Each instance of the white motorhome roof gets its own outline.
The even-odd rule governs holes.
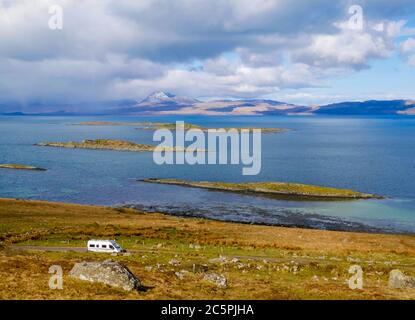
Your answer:
[[[119,244],[114,240],[96,240],[92,239],[94,240],[88,240],[88,244],[91,243],[110,243],[117,247],[121,248]]]

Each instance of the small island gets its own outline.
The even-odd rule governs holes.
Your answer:
[[[102,121],[84,121],[86,122],[75,123],[72,125],[89,126],[141,126],[142,124],[142,122],[126,122],[128,121],[122,122]]]
[[[208,182],[204,181],[200,182],[196,182],[176,179],[143,179],[142,182],[166,184],[208,189],[222,191],[227,191],[241,193],[247,193],[261,195],[288,196],[294,199],[311,198],[318,198],[319,200],[348,199],[382,199],[383,197],[371,194],[357,192],[351,190],[302,184],[278,182],[262,182],[240,183],[214,182]]]
[[[161,129],[176,130],[176,123],[152,122],[121,122],[99,121],[90,121],[86,122],[81,122],[74,125],[95,126],[135,126],[137,130],[156,130]],[[277,133],[287,131],[287,129],[279,128],[265,128],[249,127],[245,128],[237,127],[232,127],[228,128],[221,128],[219,129],[232,130],[236,130],[239,132],[244,129],[252,130],[257,129],[261,130],[263,134],[264,133]],[[209,128],[189,123],[185,123],[180,129],[185,130],[198,129],[206,132],[210,129],[214,130],[220,128]]]
[[[33,166],[20,164],[0,164],[0,168],[7,169],[22,170],[39,171],[46,171],[46,169]]]
[[[142,122],[140,126],[141,127],[136,128],[136,130],[156,130],[161,129],[176,130],[176,123],[172,122],[173,123],[155,122]],[[208,129],[203,127],[189,123],[184,123],[183,125],[179,125],[178,128],[182,130],[186,130],[197,129],[204,131]]]
[[[98,139],[94,140],[83,140],[80,142],[43,142],[35,144],[36,146],[49,147],[80,149],[107,150],[121,151],[138,152],[151,152],[155,151],[174,152],[185,152],[185,148],[181,147],[166,147],[156,146],[145,144],[138,144],[133,142],[120,140],[102,139]],[[201,149],[196,150],[200,152],[204,152],[207,150]]]

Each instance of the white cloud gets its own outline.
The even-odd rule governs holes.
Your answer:
[[[387,58],[392,52],[394,48],[392,40],[387,33],[384,33],[377,28],[371,29],[367,27],[362,30],[352,30],[347,27],[347,23],[338,23],[337,26],[340,32],[333,34],[319,34],[311,37],[311,43],[306,47],[299,50],[295,55],[297,60],[319,67],[334,68],[344,68],[357,69],[366,68],[371,59],[378,59]]]
[[[189,95],[199,97],[219,96],[226,97],[255,97],[259,95],[274,93],[284,88],[295,88],[310,87],[319,84],[319,80],[314,75],[311,68],[302,64],[297,64],[288,69],[282,66],[254,68],[243,64],[238,63],[228,67],[224,66],[221,73],[215,71],[216,69],[205,68],[200,71],[194,71],[171,69],[163,76],[156,79],[133,79],[125,81],[121,81],[117,83],[117,91],[122,92],[122,95],[130,96],[134,93],[144,95],[156,88],[160,88],[175,92],[181,95]],[[223,61],[221,63],[225,65]]]
[[[364,1],[364,11],[368,26],[384,24],[382,29],[353,32],[339,26],[339,22],[347,19],[348,0],[335,1],[327,0],[210,0],[125,0],[121,1],[111,0],[0,0],[0,7],[0,100],[77,100],[97,100],[117,98],[139,98],[155,89],[169,90],[185,95],[251,97],[275,93],[284,88],[298,89],[324,85],[331,76],[370,66],[371,59],[385,59],[393,50],[394,38],[408,32],[404,19],[414,7],[415,3],[407,0],[387,1]],[[54,32],[48,28],[48,7],[52,4],[62,5],[64,12],[64,30]],[[186,71],[186,67],[196,62],[201,67]],[[413,64],[414,57],[408,54],[408,62]]]
[[[414,38],[410,38],[401,43],[401,52],[405,54],[406,53],[414,52],[415,50],[415,40]]]
[[[413,66],[415,67],[415,38],[409,38],[407,39],[401,43],[400,48],[401,53],[407,61],[408,65]]]

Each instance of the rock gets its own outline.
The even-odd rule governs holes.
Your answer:
[[[405,275],[404,273],[397,269],[390,271],[389,277],[389,281],[388,286],[391,288],[396,288],[394,289],[401,288],[415,288],[415,278],[410,277]]]
[[[179,261],[176,259],[171,259],[169,262],[170,265],[176,266],[180,265],[180,261]]]
[[[227,258],[223,256],[219,256],[218,258],[209,259],[209,263],[225,263],[227,262]]]
[[[204,273],[208,271],[209,270],[209,266],[205,264],[193,264],[192,269],[193,273]]]
[[[189,274],[189,271],[185,270],[181,270],[180,272],[175,272],[176,277],[180,279],[181,280],[183,280],[186,275]]]
[[[201,248],[202,247],[198,244],[191,244],[190,243],[189,248],[197,250],[200,250]]]
[[[131,256],[132,255],[131,252],[125,252],[124,251],[123,256]]]
[[[218,287],[223,289],[227,287],[227,278],[222,275],[214,273],[207,273],[209,274],[205,274],[203,279],[210,282],[214,284]]]
[[[99,282],[128,291],[134,290],[140,288],[141,286],[139,279],[134,276],[128,268],[118,263],[111,260],[106,260],[102,262],[86,262],[76,263],[70,272],[70,276],[81,280],[93,282]]]

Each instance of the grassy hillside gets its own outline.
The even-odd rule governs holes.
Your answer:
[[[149,214],[130,209],[124,209],[5,199],[0,199],[0,278],[0,299],[7,299],[336,299],[415,299],[415,289],[390,290],[387,286],[388,272],[397,267],[411,275],[415,275],[415,236],[336,232],[248,225],[172,217],[159,214]],[[98,261],[110,258],[126,264],[145,286],[146,291],[129,293],[100,284],[93,284],[72,279],[67,276],[74,263],[85,260]],[[127,249],[142,250],[128,255],[111,256],[106,254],[73,252],[20,251],[15,246],[27,245],[71,247],[84,246],[89,238],[115,239]],[[364,273],[364,290],[350,290],[346,283],[350,276],[347,269],[354,264],[362,266]],[[48,289],[49,267],[55,264],[62,265],[64,272],[63,290]],[[228,280],[228,288],[221,289],[202,279],[205,272],[213,272],[225,275]],[[177,277],[176,272],[184,274],[183,280]],[[221,255],[228,258],[217,259]]]

